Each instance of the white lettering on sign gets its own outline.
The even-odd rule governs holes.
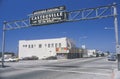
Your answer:
[[[53,13],[45,14],[39,15],[35,15],[30,18],[30,24],[33,25],[41,25],[46,24],[57,23],[65,21],[67,18],[67,13],[65,12],[57,12]]]
[[[65,6],[62,6],[58,7],[47,9],[34,11],[33,14],[41,14],[53,12],[57,12],[63,10],[61,11],[65,10]]]

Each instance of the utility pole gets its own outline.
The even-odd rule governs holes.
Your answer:
[[[4,67],[4,58],[5,46],[5,32],[6,22],[4,22],[3,26],[3,30],[1,31],[3,31],[2,44],[2,67]]]
[[[116,50],[118,61],[118,71],[120,71],[120,47],[119,42],[118,29],[118,23],[117,14],[117,10],[116,6],[113,6],[114,10],[114,20],[115,32],[116,44]],[[116,3],[113,3],[113,5],[116,5]]]

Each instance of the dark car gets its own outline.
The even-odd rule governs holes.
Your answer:
[[[51,57],[43,58],[43,60],[56,60],[58,58],[55,56],[49,56]]]

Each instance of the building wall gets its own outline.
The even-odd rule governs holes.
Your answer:
[[[88,57],[88,54],[87,49],[79,49],[81,50],[80,53],[82,53],[82,57]]]
[[[93,49],[94,50],[90,50],[86,51],[88,52],[88,57],[96,57],[97,50]]]
[[[68,46],[68,40],[70,44],[69,45],[70,46],[74,46],[74,45],[70,43],[73,43],[69,41],[68,38],[64,37],[65,38],[61,38],[49,39],[35,40],[20,40],[19,43],[19,58],[21,58],[35,56],[39,57],[39,59],[44,58],[51,56],[55,56],[56,54],[56,48],[61,47],[67,47]]]

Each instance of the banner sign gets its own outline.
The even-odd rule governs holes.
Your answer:
[[[36,11],[33,12],[33,16],[30,17],[30,24],[34,26],[35,25],[43,25],[47,24],[60,23],[66,21],[68,19],[68,15],[67,12],[61,11],[66,9],[64,8],[66,7],[58,7],[54,8],[48,9]]]

